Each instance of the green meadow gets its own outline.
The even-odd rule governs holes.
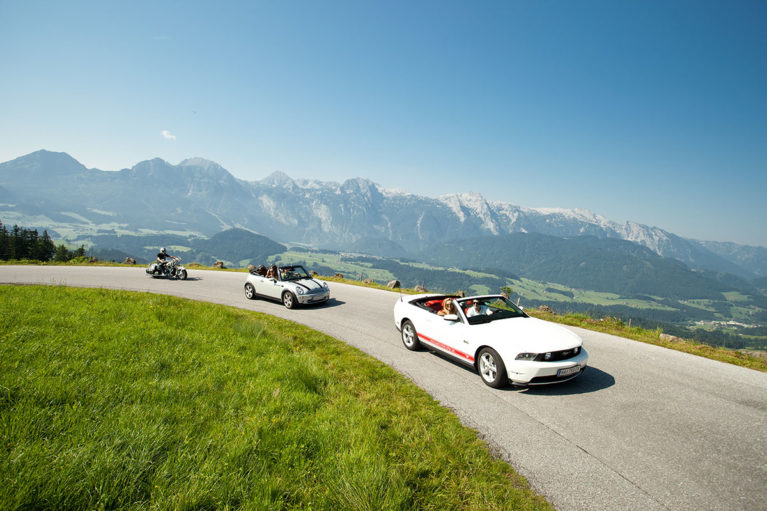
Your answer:
[[[395,371],[344,343],[307,328],[263,314],[160,295],[90,289],[0,285],[0,509],[303,509],[356,510],[405,509],[552,509],[509,465],[493,457],[475,431],[462,426],[456,417]]]

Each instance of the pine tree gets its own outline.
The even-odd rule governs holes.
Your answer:
[[[71,254],[64,244],[60,244],[55,248],[54,255],[54,260],[57,262],[65,262],[71,259]]]
[[[12,231],[11,239],[8,245],[9,251],[9,259],[19,259],[23,257],[24,250],[23,243],[23,238],[21,232],[21,230],[18,225],[14,225]]]
[[[55,251],[55,246],[46,229],[41,237],[38,238],[33,256],[33,258],[42,262],[50,261],[54,257]]]
[[[9,260],[8,252],[9,234],[7,229],[2,223],[0,220],[0,260]]]

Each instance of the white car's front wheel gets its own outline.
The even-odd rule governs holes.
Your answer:
[[[288,309],[292,309],[294,308],[296,303],[296,299],[292,292],[289,291],[285,291],[282,296],[282,301],[284,306]]]
[[[246,299],[252,300],[256,298],[256,295],[254,286],[250,283],[246,283],[244,287],[244,291]]]
[[[401,332],[403,343],[407,349],[413,351],[417,350],[420,346],[420,344],[416,330],[414,326],[410,320],[406,320],[402,325]]]
[[[507,376],[505,366],[501,358],[496,351],[491,348],[485,347],[480,351],[478,359],[478,371],[484,383],[493,388],[500,388],[507,384]]]

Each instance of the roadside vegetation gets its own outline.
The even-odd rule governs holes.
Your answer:
[[[454,415],[394,370],[349,346],[313,330],[268,315],[162,295],[92,289],[40,286],[0,286],[0,505],[0,509],[339,509],[553,509],[505,463],[493,458],[475,432],[462,426]]]

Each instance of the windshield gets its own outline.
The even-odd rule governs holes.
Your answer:
[[[468,320],[469,324],[474,324],[485,323],[501,319],[521,317],[526,317],[526,314],[513,303],[501,295],[485,297],[473,298],[458,301],[458,304],[464,312]]]
[[[284,281],[289,281],[296,280],[307,279],[311,278],[307,271],[302,267],[304,266],[296,265],[294,266],[284,266],[279,268],[280,274],[280,279]]]

